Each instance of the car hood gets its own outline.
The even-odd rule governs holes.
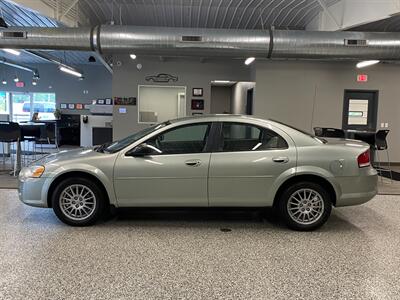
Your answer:
[[[82,159],[86,160],[92,157],[99,156],[105,154],[94,151],[93,148],[78,148],[80,149],[68,150],[63,150],[57,153],[51,154],[48,155],[36,161],[35,164],[41,165],[50,164],[58,164],[62,162],[80,159]]]

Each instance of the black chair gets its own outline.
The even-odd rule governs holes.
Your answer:
[[[36,157],[36,148],[35,144],[37,139],[40,139],[41,135],[41,126],[37,125],[23,125],[21,127],[22,141],[24,142],[28,142],[28,151],[24,151],[26,155],[26,157],[31,154],[29,148],[29,143],[33,142],[33,148],[32,146],[34,159],[35,161]]]
[[[381,163],[379,155],[379,151],[386,151],[387,157],[387,161],[389,169],[389,171],[388,169],[390,175],[391,181],[393,180],[389,154],[387,141],[387,137],[390,131],[391,130],[378,130],[375,135],[375,143],[373,147],[377,155],[377,157],[378,167],[376,168],[380,174],[381,176],[383,171],[387,171],[387,170],[381,167]]]
[[[44,127],[44,130],[41,131],[41,136],[35,140],[37,146],[39,144],[41,147],[41,151],[43,154],[43,144],[48,145],[55,144],[57,151],[59,151],[59,149],[56,136],[56,124],[55,122],[53,123],[46,123]]]
[[[8,144],[7,145],[15,143],[19,143],[21,139],[21,129],[18,123],[10,122],[3,122],[1,123],[0,124],[0,142],[2,143],[3,161],[3,167],[5,164],[5,149],[4,144]],[[10,151],[10,156],[11,162],[14,166],[14,175],[15,177],[16,169],[16,164],[12,162],[12,155]]]
[[[344,130],[335,128],[334,128],[315,127],[314,128],[315,136],[319,137],[336,138],[345,138],[345,134]]]

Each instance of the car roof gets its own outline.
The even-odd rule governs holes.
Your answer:
[[[237,121],[254,120],[263,122],[271,120],[269,120],[257,118],[250,116],[246,115],[234,114],[205,114],[207,115],[194,116],[186,117],[170,120],[168,121],[171,123],[176,123],[190,121],[213,121],[225,121],[223,120],[232,121]]]

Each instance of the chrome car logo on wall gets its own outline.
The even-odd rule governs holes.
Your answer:
[[[160,83],[167,83],[171,81],[172,82],[177,82],[179,77],[164,73],[161,73],[156,75],[146,76],[145,79],[146,81],[150,81]]]

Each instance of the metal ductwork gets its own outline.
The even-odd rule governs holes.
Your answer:
[[[46,49],[95,51],[102,53],[130,52],[147,55],[195,56],[208,57],[220,56],[229,57],[247,57],[252,56],[260,58],[317,59],[367,59],[396,60],[400,59],[400,33],[337,32],[276,30],[244,30],[147,27],[107,25],[90,28],[9,28],[0,30],[0,48]]]

